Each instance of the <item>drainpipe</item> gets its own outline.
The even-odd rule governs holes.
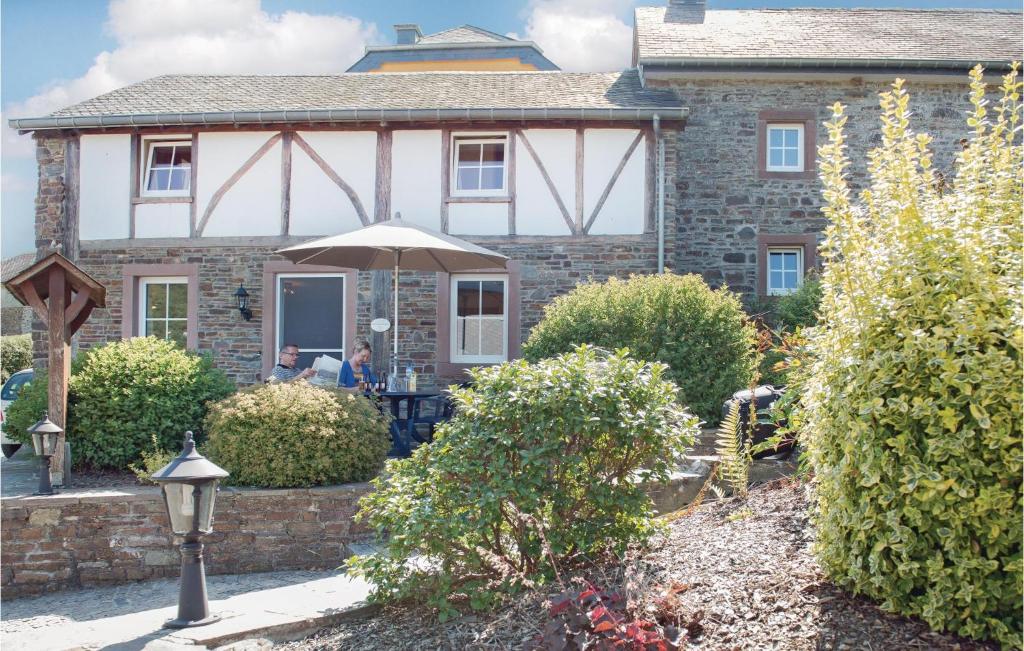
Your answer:
[[[656,192],[657,196],[656,223],[658,237],[657,256],[658,274],[665,274],[665,232],[664,209],[665,187],[665,150],[660,125],[660,117],[657,113],[652,116],[652,122],[657,150],[656,174],[657,178]]]

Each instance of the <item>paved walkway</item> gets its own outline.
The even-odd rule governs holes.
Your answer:
[[[211,613],[222,615],[222,621],[207,626],[172,631],[161,626],[177,614],[178,580],[163,580],[61,593],[3,603],[0,625],[0,642],[5,651],[61,651],[85,649],[102,649],[106,651],[182,651],[215,648],[245,640],[267,639],[280,641],[303,638],[317,630],[348,618],[364,615],[371,609],[364,603],[369,589],[366,583],[337,572],[296,571],[207,577]],[[257,643],[238,645],[244,648],[261,648]]]

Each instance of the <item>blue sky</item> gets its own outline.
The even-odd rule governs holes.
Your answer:
[[[2,0],[0,11],[0,109],[5,125],[8,118],[39,115],[147,77],[173,72],[266,73],[341,72],[361,54],[364,45],[391,43],[394,23],[417,22],[426,34],[466,23],[536,41],[554,62],[566,69],[614,69],[628,66],[633,6],[664,4],[664,0],[448,0],[441,2],[419,0]],[[0,162],[2,175],[0,252],[4,258],[33,249],[32,223],[36,173],[32,143],[4,126]],[[805,2],[774,0],[709,0],[710,8],[788,7],[953,7],[1021,9],[1021,0],[813,0]]]

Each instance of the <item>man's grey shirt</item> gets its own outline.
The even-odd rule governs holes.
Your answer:
[[[284,366],[281,364],[277,364],[274,368],[271,375],[274,379],[280,381],[289,381],[299,376],[302,372],[302,370],[295,368],[291,368]]]

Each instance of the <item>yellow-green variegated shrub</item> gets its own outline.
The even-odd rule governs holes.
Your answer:
[[[1021,329],[1022,199],[1020,86],[1015,71],[1004,79],[1001,101],[988,105],[980,68],[971,72],[971,134],[957,160],[955,180],[940,181],[930,164],[929,136],[911,132],[908,95],[899,80],[881,97],[883,145],[869,153],[870,187],[854,202],[846,181],[842,106],[836,105],[829,127],[830,143],[820,151],[829,225],[819,327],[810,335],[812,361],[800,378],[803,419],[817,485],[817,554],[824,569],[841,585],[880,600],[887,610],[922,617],[931,627],[1021,646],[1022,576]]]

